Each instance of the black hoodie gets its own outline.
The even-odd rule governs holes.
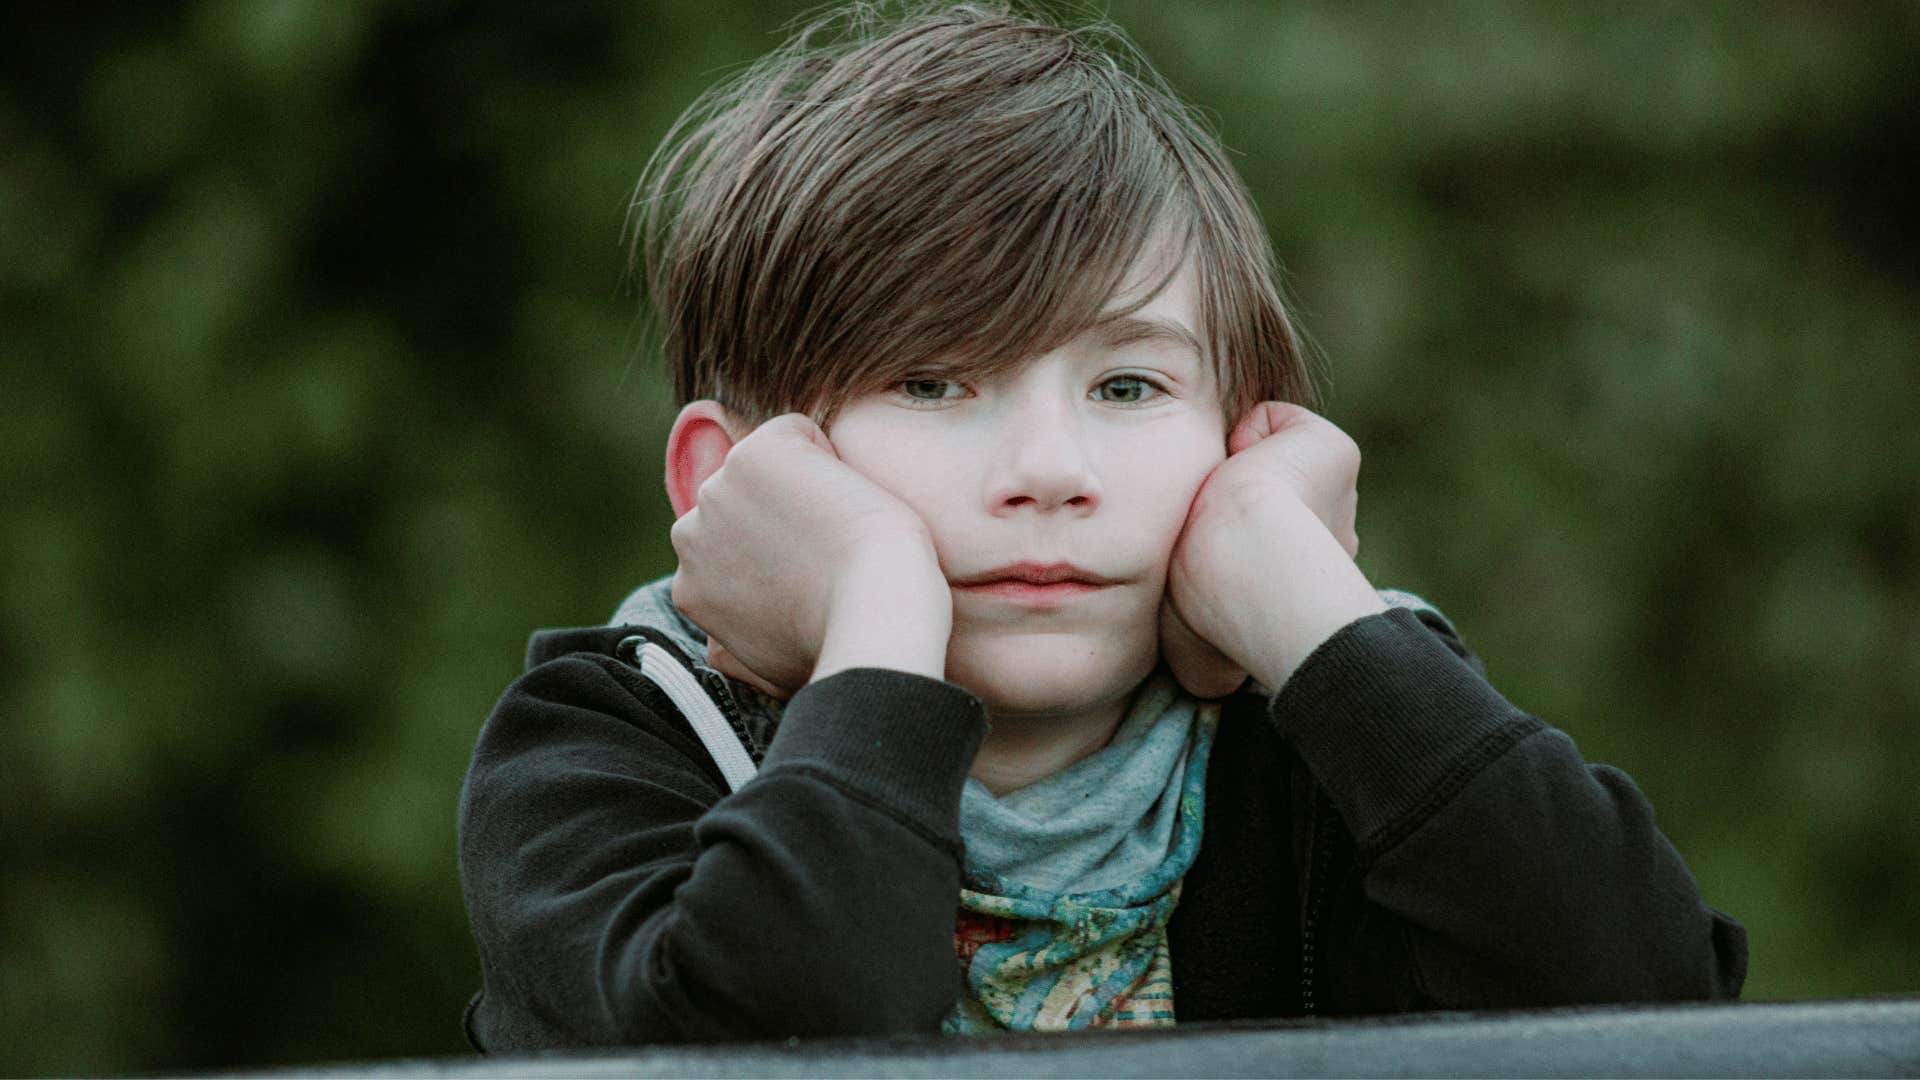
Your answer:
[[[882,668],[846,671],[801,689],[775,723],[742,689],[697,665],[698,631],[659,601],[626,605],[620,625],[536,634],[527,673],[509,687],[482,729],[459,805],[462,883],[484,975],[466,1022],[475,1047],[494,1052],[577,1046],[938,1031],[959,989],[952,940],[960,881],[959,794],[987,723],[984,705],[956,685]],[[1400,607],[1352,622],[1319,647],[1275,695],[1244,692],[1227,700],[1208,769],[1205,834],[1168,930],[1179,1021],[1737,997],[1747,967],[1745,930],[1710,907],[1628,776],[1582,760],[1569,737],[1509,705],[1437,611]],[[683,716],[632,659],[641,640],[663,645],[691,667],[761,766],[734,794]]]

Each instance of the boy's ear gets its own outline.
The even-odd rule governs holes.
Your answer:
[[[733,445],[746,434],[748,426],[736,415],[716,401],[703,399],[690,402],[681,409],[669,434],[665,456],[665,485],[676,519],[694,509],[700,485],[719,468]]]

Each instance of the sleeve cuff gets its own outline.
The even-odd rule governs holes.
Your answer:
[[[859,668],[839,672],[802,688],[788,703],[761,769],[804,768],[828,774],[838,785],[872,798],[937,836],[957,842],[960,793],[987,728],[985,707],[975,696],[955,684],[889,669]]]
[[[1355,620],[1324,641],[1270,700],[1269,715],[1278,732],[1289,741],[1332,799],[1364,852],[1379,853],[1431,815],[1488,763],[1512,745],[1546,726],[1512,706],[1409,610],[1397,608]]]

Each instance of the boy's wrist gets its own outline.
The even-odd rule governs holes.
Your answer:
[[[1350,596],[1319,598],[1301,605],[1299,616],[1283,631],[1275,636],[1274,645],[1249,671],[1260,684],[1272,688],[1283,686],[1315,650],[1343,628],[1360,619],[1386,611],[1388,607],[1374,595],[1369,598]]]
[[[823,647],[809,682],[817,682],[840,672],[857,668],[881,668],[901,671],[938,680],[944,678],[946,644],[943,634],[937,642],[931,635],[918,636],[920,640],[905,639],[896,635],[880,633],[851,633],[836,637],[831,636]]]
[[[1387,605],[1338,541],[1322,527],[1266,533],[1271,537],[1286,537],[1285,550],[1273,552],[1276,572],[1268,576],[1263,587],[1252,592],[1245,642],[1236,658],[1259,683],[1276,689],[1285,684],[1312,652],[1341,629],[1355,620],[1387,610]]]
[[[934,563],[911,560],[904,565],[882,559],[865,564],[863,572],[841,582],[836,588],[817,660],[809,681],[817,681],[844,670],[862,667],[888,668],[943,680],[952,623],[952,599],[945,580]]]

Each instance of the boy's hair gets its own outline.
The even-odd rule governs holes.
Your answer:
[[[1005,5],[972,3],[911,10],[884,22],[858,4],[805,26],[788,44],[694,104],[657,151],[641,182],[635,238],[679,401],[713,397],[752,423],[799,409],[824,424],[852,397],[929,371],[967,382],[1005,371],[1120,313],[1108,309],[1148,246],[1167,240],[1197,268],[1204,339],[1229,423],[1261,399],[1304,401],[1311,391],[1299,345],[1281,300],[1270,242],[1248,195],[1215,139],[1111,26],[1069,28],[1011,13]],[[1182,264],[1177,260],[1125,299],[1137,311]]]

